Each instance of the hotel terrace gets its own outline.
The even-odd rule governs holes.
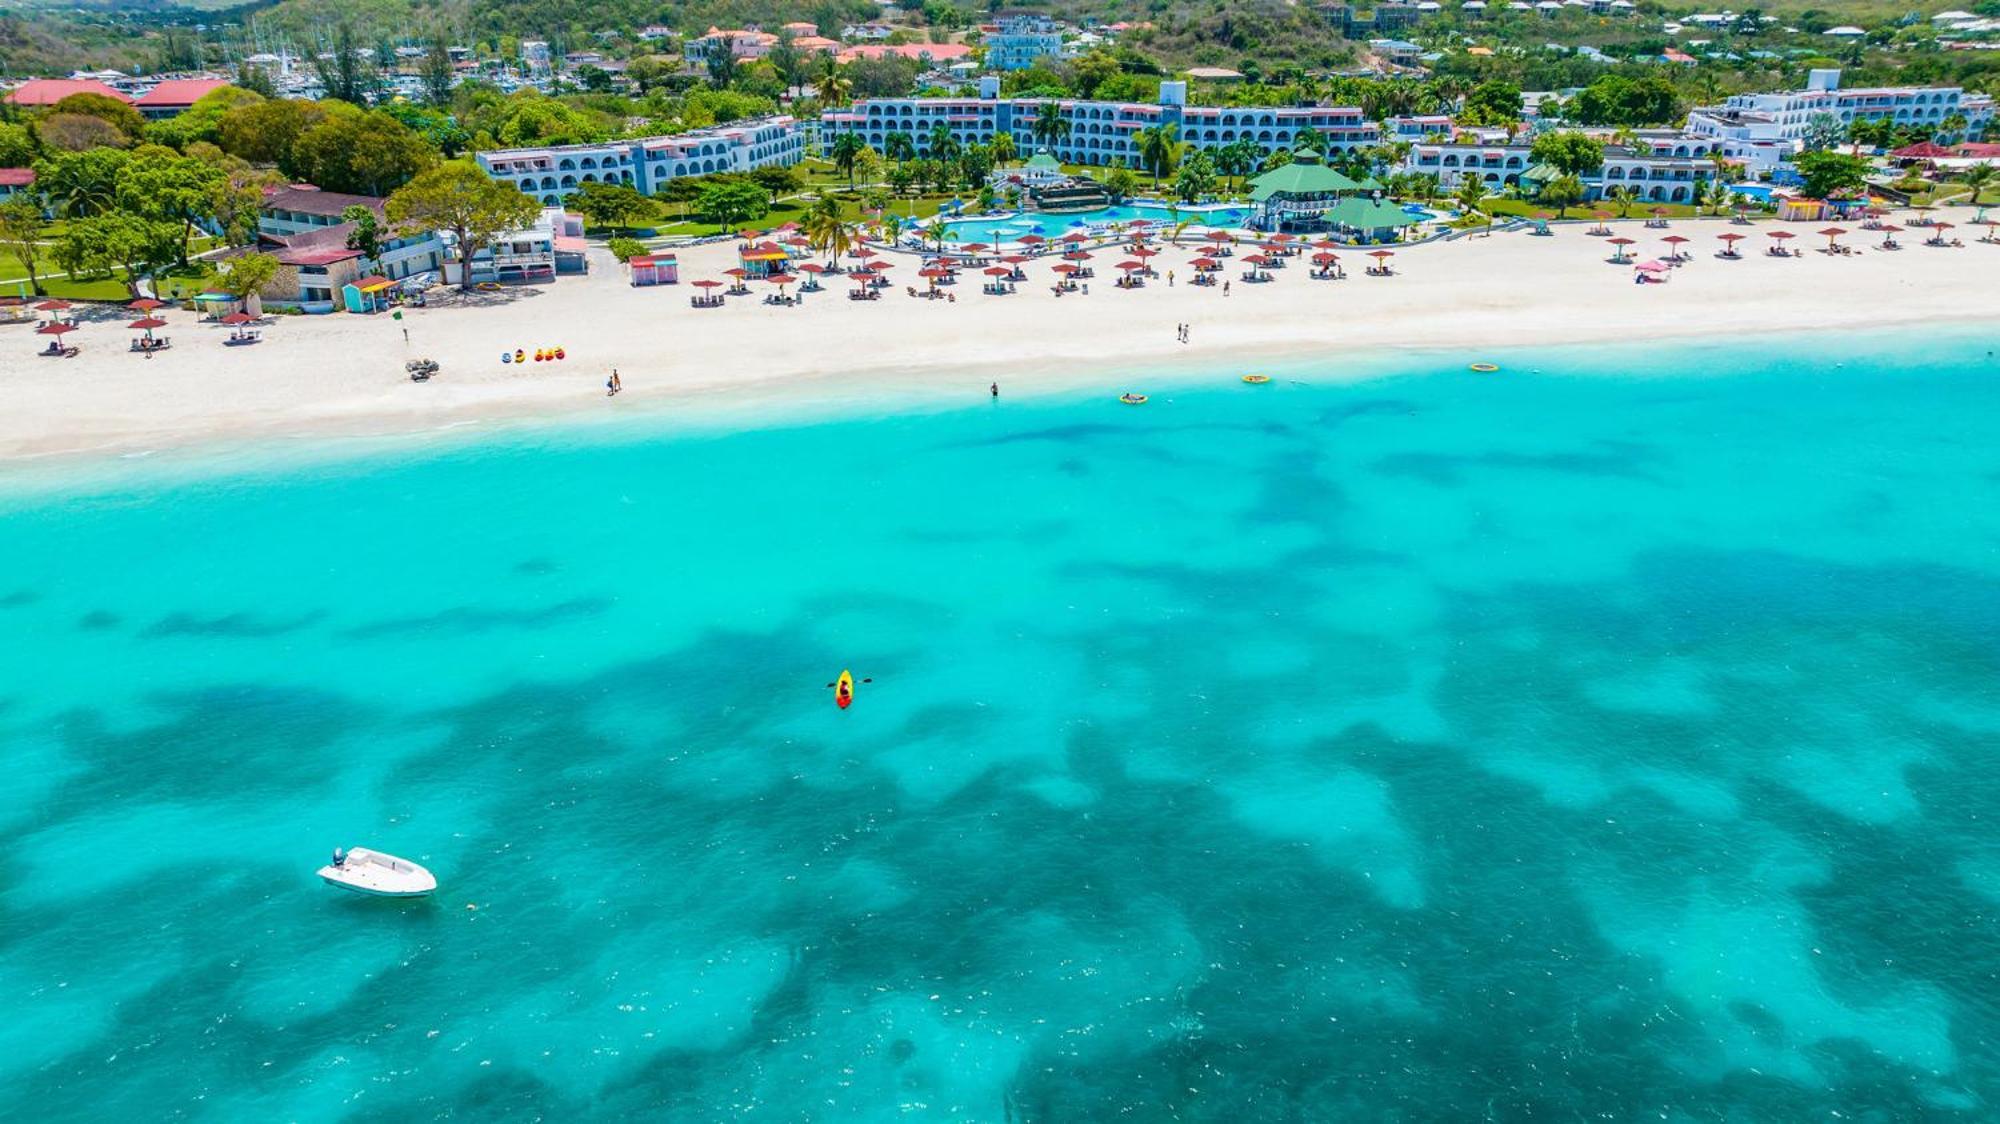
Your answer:
[[[1020,152],[1047,148],[1064,163],[1105,166],[1117,160],[1136,167],[1139,158],[1133,135],[1143,128],[1161,125],[1178,126],[1180,140],[1195,148],[1215,148],[1246,137],[1267,154],[1292,147],[1303,130],[1317,131],[1336,152],[1380,143],[1381,130],[1356,107],[1202,107],[1185,105],[1186,83],[1177,81],[1162,82],[1158,104],[1035,98],[1000,98],[998,78],[982,78],[978,97],[870,99],[842,109],[825,111],[821,118],[822,145],[844,133],[856,133],[871,147],[882,151],[890,134],[905,133],[922,150],[936,127],[943,123],[961,143],[990,143],[996,135],[1010,134]],[[1051,143],[1034,137],[1033,126],[1042,105],[1056,104],[1069,125],[1069,134]]]

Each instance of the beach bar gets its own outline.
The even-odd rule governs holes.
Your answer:
[[[1325,213],[1343,198],[1362,191],[1363,185],[1320,162],[1315,154],[1304,152],[1295,155],[1292,162],[1256,177],[1251,183],[1251,197],[1254,205],[1249,225],[1256,229],[1270,232],[1316,230],[1323,228]]]

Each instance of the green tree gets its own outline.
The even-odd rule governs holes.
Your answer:
[[[290,176],[330,191],[379,196],[386,195],[436,163],[437,154],[423,139],[384,112],[340,108],[298,136],[280,167]]]
[[[1459,123],[1469,125],[1501,126],[1521,121],[1523,113],[1523,99],[1519,85],[1499,79],[1492,79],[1473,88],[1465,95],[1464,104],[1456,118]]]
[[[1193,203],[1214,189],[1216,177],[1211,156],[1204,150],[1196,150],[1182,162],[1175,176],[1173,187],[1176,196],[1184,202]]]
[[[837,108],[846,104],[855,86],[854,81],[842,73],[841,69],[833,54],[828,53],[820,56],[817,73],[813,83],[819,101],[826,106]]]
[[[803,231],[815,249],[827,253],[829,266],[833,266],[852,245],[852,229],[842,216],[839,201],[829,195],[822,195],[815,202],[803,224]]]
[[[231,110],[219,120],[217,142],[224,151],[255,164],[270,166],[286,164],[299,135],[328,116],[328,110],[322,105],[291,99],[276,99]]]
[[[386,203],[387,218],[393,223],[449,233],[455,239],[461,263],[461,289],[471,289],[471,265],[476,254],[487,247],[498,234],[527,226],[540,212],[536,202],[512,186],[495,182],[475,166],[454,162],[426,170],[392,193]]]
[[[31,165],[37,154],[37,146],[33,135],[26,125],[9,122],[0,122],[0,167],[26,167]]]
[[[374,210],[367,206],[356,204],[345,208],[342,213],[342,221],[354,224],[345,241],[346,247],[360,252],[365,260],[371,263],[379,261],[385,239],[383,230]]]
[[[26,271],[32,294],[42,295],[44,291],[40,281],[39,262],[44,249],[41,239],[44,225],[41,202],[34,192],[19,192],[0,205],[0,243],[13,253]]]
[[[1012,134],[1002,132],[995,135],[989,145],[992,157],[996,164],[1003,167],[1017,158],[1017,148]]]
[[[1135,135],[1135,144],[1141,164],[1151,174],[1156,190],[1162,177],[1172,172],[1178,163],[1182,146],[1178,139],[1178,127],[1169,123],[1141,128]]]
[[[277,94],[276,87],[269,74],[264,70],[245,63],[239,66],[233,82],[236,86],[247,91],[256,93],[265,98],[275,98]]]
[[[217,194],[227,179],[219,168],[198,159],[182,156],[160,146],[148,146],[137,151],[117,172],[115,194],[117,207],[146,219],[179,227],[176,261],[184,266],[188,259],[188,244],[199,226],[213,219]]]
[[[771,203],[775,205],[783,196],[799,192],[804,186],[804,177],[796,168],[784,166],[767,166],[752,170],[749,174],[750,180],[769,194]]]
[[[224,261],[218,271],[217,284],[221,291],[228,293],[241,301],[260,291],[276,277],[280,269],[280,263],[276,257],[268,254],[251,252],[234,256]]]
[[[949,124],[939,121],[926,139],[926,153],[931,159],[947,163],[957,158],[964,147],[954,134]]]
[[[607,240],[606,247],[621,264],[627,262],[633,257],[643,255],[646,251],[645,243],[635,238],[627,237],[613,237]]]
[[[916,157],[917,153],[913,138],[905,131],[891,131],[884,136],[883,152],[886,157],[897,162],[899,166]]]
[[[68,95],[56,102],[49,110],[50,116],[68,114],[97,118],[112,126],[125,138],[127,144],[135,142],[143,135],[147,124],[144,118],[130,103],[102,94],[85,92]]]
[[[1840,191],[1858,189],[1865,183],[1869,165],[1866,160],[1846,153],[1821,151],[1801,153],[1794,161],[1803,181],[1801,192],[1809,198],[1825,199]]]
[[[1112,197],[1113,201],[1121,203],[1137,191],[1139,184],[1136,174],[1121,163],[1111,167],[1103,177],[1103,184],[1106,192]]]
[[[81,152],[52,154],[34,164],[37,189],[52,208],[65,218],[74,219],[93,217],[111,209],[116,203],[119,170],[131,159],[129,153],[116,149],[94,149]]]
[[[705,220],[727,229],[734,229],[738,224],[755,220],[768,213],[769,203],[764,191],[751,182],[728,180],[707,185],[696,201],[696,208]]]
[[[1639,199],[1638,190],[1628,185],[1620,185],[1613,188],[1607,193],[1607,197],[1617,208],[1620,219],[1629,217],[1631,209]]]
[[[1255,169],[1261,152],[1255,141],[1247,137],[1240,137],[1223,145],[1213,152],[1214,165],[1219,173],[1237,181],[1231,190],[1241,190],[1241,180]]]
[[[1465,174],[1461,176],[1453,192],[1452,198],[1455,206],[1467,215],[1480,213],[1486,196],[1485,185],[1476,175]]]
[[[426,101],[431,105],[442,107],[450,104],[452,88],[456,77],[456,70],[449,51],[449,44],[442,31],[434,31],[429,38],[419,71]]]
[[[1533,161],[1550,165],[1566,176],[1579,176],[1602,167],[1605,148],[1602,143],[1580,132],[1572,131],[1560,131],[1539,135],[1532,144],[1530,155]]]
[[[1072,130],[1072,125],[1058,103],[1052,101],[1041,103],[1030,125],[1030,135],[1042,146],[1052,148],[1067,140]]]
[[[1982,199],[1988,185],[1992,183],[1996,174],[1996,168],[1990,164],[1976,164],[1967,167],[1960,177],[1960,181],[1970,189],[1969,202],[1975,206],[1983,206]]]
[[[1580,178],[1573,174],[1566,174],[1549,181],[1543,185],[1539,197],[1540,202],[1558,208],[1559,217],[1566,217],[1567,207],[1580,203],[1584,199],[1585,190]]]
[[[1805,150],[1821,150],[1834,148],[1846,138],[1847,128],[1840,118],[1829,112],[1814,112],[1808,116],[1803,129],[1802,143]]]
[[[68,222],[54,249],[57,262],[74,276],[121,268],[130,297],[138,297],[140,280],[148,271],[174,263],[179,245],[180,229],[172,223],[152,221],[125,211],[113,210]]]
[[[566,208],[581,215],[594,226],[622,229],[627,229],[654,212],[652,201],[627,184],[592,181],[583,184],[566,201]]]
[[[375,69],[360,53],[361,47],[350,24],[344,21],[335,26],[328,51],[314,53],[312,60],[313,70],[326,98],[364,107],[379,85],[379,76]]]
[[[856,159],[866,145],[858,133],[850,132],[842,132],[834,141],[830,150],[830,156],[837,170],[848,177],[851,186],[853,185]]]

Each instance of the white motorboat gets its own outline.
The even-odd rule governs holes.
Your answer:
[[[333,861],[318,870],[319,876],[329,884],[363,894],[392,897],[421,897],[431,893],[438,887],[435,877],[423,866],[392,855],[358,847],[343,852],[336,849]]]

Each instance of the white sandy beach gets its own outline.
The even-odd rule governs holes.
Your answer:
[[[610,256],[596,252],[591,276],[436,301],[396,322],[387,315],[276,318],[255,347],[224,348],[225,327],[197,325],[189,312],[167,312],[173,347],[149,360],[128,351],[127,309],[84,309],[76,359],[42,358],[32,324],[0,326],[0,459],[12,462],[290,436],[407,434],[524,418],[618,416],[655,409],[764,408],[776,403],[942,404],[976,398],[997,378],[1008,395],[1092,384],[1155,364],[1250,370],[1259,358],[1327,356],[1401,346],[1462,349],[1992,320],[2000,306],[2000,244],[1980,243],[1962,226],[1963,248],[1927,247],[1923,229],[1905,229],[1899,253],[1876,250],[1881,235],[1857,230],[1842,240],[1863,251],[1850,257],[1820,254],[1819,223],[1791,225],[1796,258],[1766,257],[1770,225],[1684,220],[1654,231],[1636,220],[1614,224],[1641,260],[1663,254],[1662,235],[1687,235],[1690,260],[1664,285],[1633,285],[1631,269],[1606,263],[1612,248],[1572,223],[1543,238],[1520,232],[1398,250],[1394,278],[1366,277],[1360,252],[1343,252],[1346,280],[1314,280],[1297,257],[1270,284],[1244,285],[1237,260],[1224,260],[1232,291],[1188,285],[1195,249],[1167,247],[1154,263],[1162,276],[1137,292],[1113,288],[1118,249],[1098,250],[1090,296],[1050,294],[1052,258],[1031,263],[1015,295],[983,295],[978,270],[965,271],[952,302],[908,299],[918,261],[899,253],[881,301],[852,302],[842,279],[793,308],[764,305],[765,284],[717,309],[690,308],[691,282],[736,264],[731,243],[680,251],[682,285],[633,289]],[[564,362],[503,366],[502,349],[564,347]],[[438,359],[443,373],[425,385],[410,382],[402,364],[415,355]],[[1718,234],[1747,233],[1742,261],[1717,260]],[[626,393],[607,401],[603,380],[617,367]],[[1177,342],[1178,323],[1191,324],[1191,344]]]

